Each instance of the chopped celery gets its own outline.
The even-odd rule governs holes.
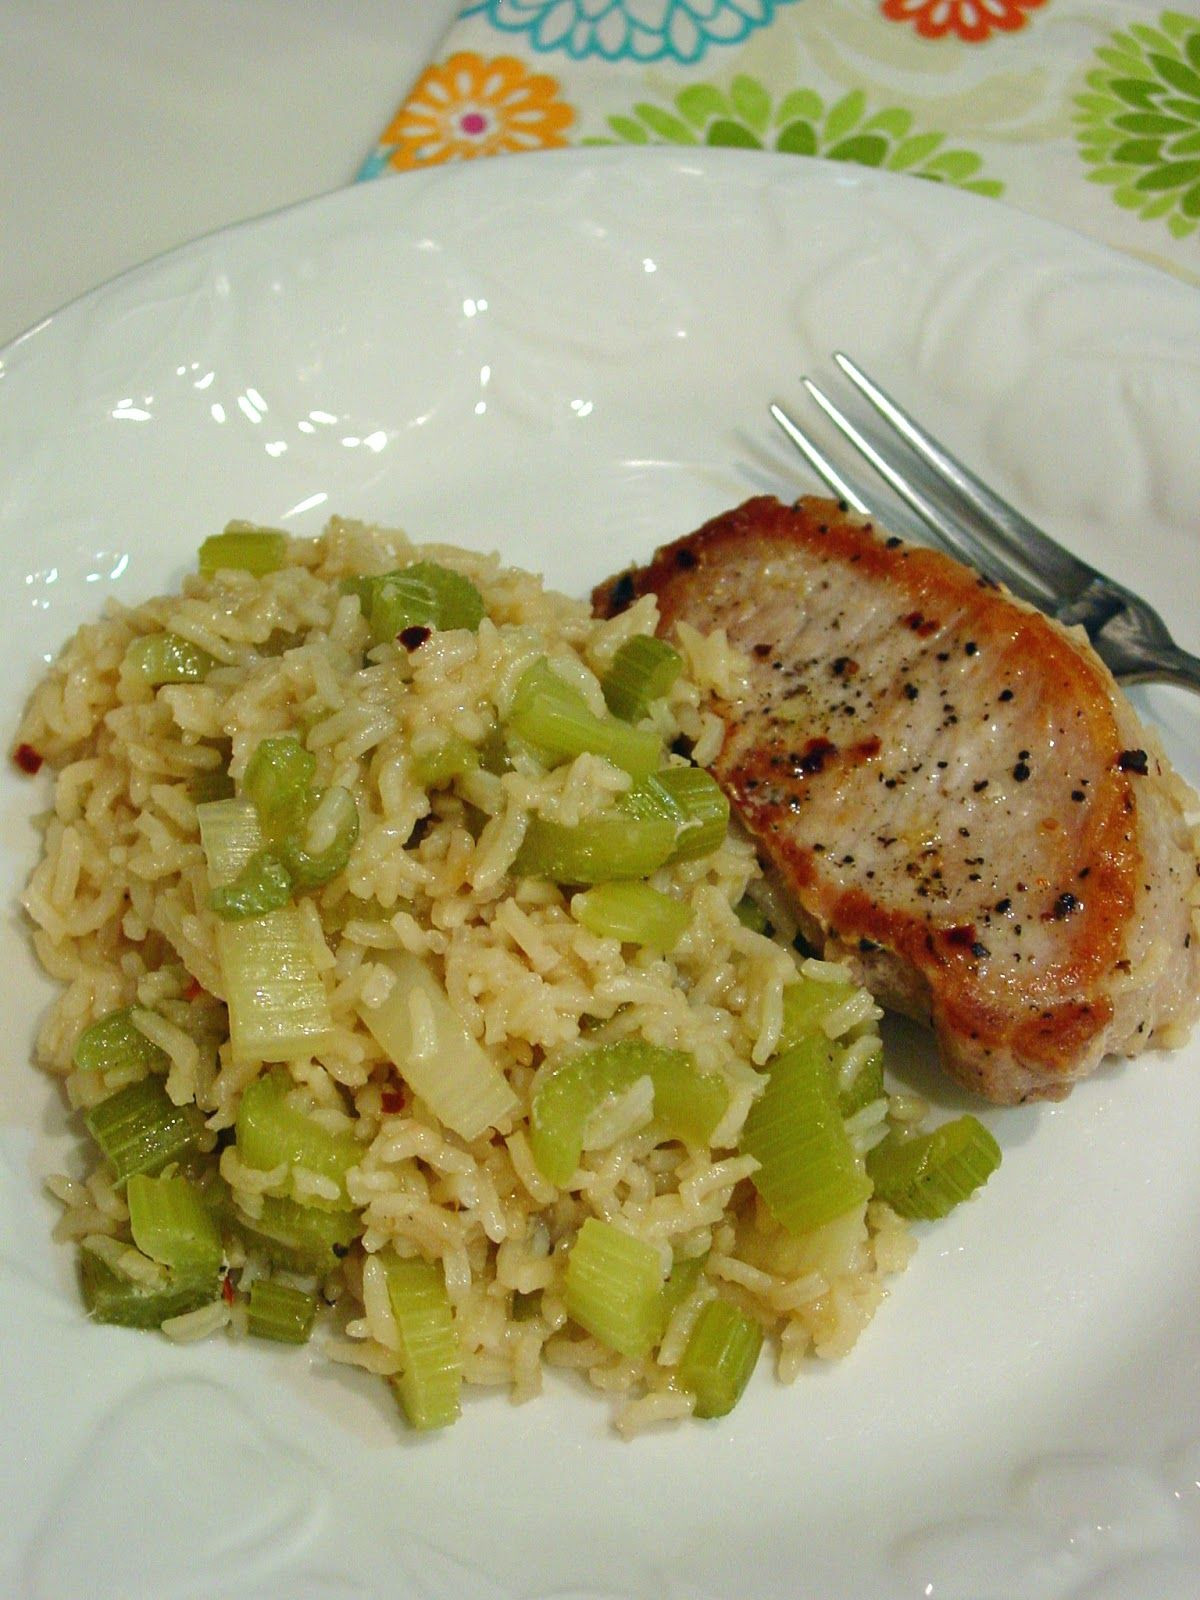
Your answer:
[[[617,938],[624,942],[646,945],[667,952],[673,949],[691,920],[691,909],[684,903],[643,883],[626,881],[600,884],[575,898],[572,903],[572,913],[584,926],[597,935]]]
[[[259,917],[286,905],[291,897],[293,881],[289,868],[268,848],[259,851],[248,860],[233,880],[213,888],[209,895],[209,907],[224,919],[233,920]]]
[[[164,1321],[211,1304],[221,1294],[219,1273],[195,1277],[178,1276],[142,1257],[143,1271],[136,1276],[122,1269],[122,1258],[137,1251],[105,1237],[85,1240],[78,1255],[82,1295],[88,1313],[95,1322],[145,1329],[159,1327]]]
[[[663,1283],[658,1251],[651,1245],[596,1217],[586,1218],[568,1254],[564,1297],[569,1316],[601,1342],[624,1356],[639,1357],[646,1355],[661,1335],[663,1319]]]
[[[884,1094],[883,1059],[882,1045],[873,1050],[859,1068],[851,1084],[839,1092],[839,1110],[844,1118],[848,1118],[867,1105],[881,1098]]]
[[[771,925],[765,911],[750,895],[744,895],[734,907],[735,914],[742,925],[757,933],[765,935],[769,934]]]
[[[326,991],[307,942],[299,912],[289,905],[261,916],[219,923],[216,931],[218,956],[228,1008],[232,1051],[235,1060],[283,1061],[315,1052],[330,1037],[333,1027]]]
[[[86,1126],[122,1183],[137,1173],[155,1174],[195,1145],[203,1129],[202,1117],[194,1106],[176,1106],[168,1097],[162,1078],[146,1077],[125,1087],[92,1107],[85,1115]]]
[[[256,1279],[250,1287],[247,1309],[247,1330],[253,1336],[284,1343],[303,1344],[309,1339],[316,1313],[316,1295],[276,1280]]]
[[[388,1252],[378,1256],[385,1269],[389,1301],[399,1337],[402,1370],[391,1382],[411,1427],[427,1430],[451,1424],[459,1416],[462,1375],[462,1356],[441,1268],[423,1259],[402,1259]]]
[[[356,1212],[303,1205],[284,1197],[263,1196],[261,1215],[252,1219],[240,1212],[235,1213],[235,1222],[248,1247],[278,1267],[297,1272],[327,1273],[335,1268],[358,1235],[360,1225]]]
[[[451,1130],[470,1142],[515,1112],[518,1102],[504,1075],[468,1029],[435,976],[419,958],[403,951],[384,956],[396,979],[383,1004],[373,1008],[360,1004],[360,1017],[411,1088]]]
[[[373,642],[377,644],[394,639],[407,628],[417,626],[432,628],[437,625],[438,609],[437,595],[431,586],[403,571],[372,583],[366,598],[369,603],[365,608]]]
[[[728,1087],[716,1073],[701,1073],[691,1055],[634,1039],[578,1050],[540,1080],[530,1108],[530,1149],[537,1167],[549,1181],[564,1187],[579,1165],[587,1120],[606,1098],[625,1091],[642,1076],[649,1076],[654,1088],[654,1117],[665,1138],[705,1145],[728,1107]]]
[[[234,882],[242,870],[263,847],[265,842],[256,809],[250,799],[229,797],[197,805],[197,818],[210,882],[215,888]]]
[[[485,614],[483,598],[475,584],[465,576],[438,563],[427,561],[419,561],[404,570],[407,577],[422,582],[433,590],[437,601],[436,626],[442,629],[465,629],[476,632]]]
[[[357,576],[342,581],[343,592],[357,594],[375,644],[392,639],[407,626],[420,625],[441,629],[462,628],[476,631],[484,614],[484,603],[478,588],[466,577],[434,562],[420,561],[402,569],[382,574]]]
[[[220,1233],[200,1187],[181,1175],[153,1177],[143,1172],[130,1176],[126,1191],[133,1241],[145,1255],[183,1276],[211,1276],[219,1270],[224,1252]]]
[[[210,577],[220,570],[243,570],[258,576],[277,570],[285,564],[288,540],[285,533],[242,521],[230,521],[222,533],[208,537],[202,542],[199,552],[199,569],[202,575]]]
[[[279,839],[278,848],[284,863],[294,882],[305,888],[315,888],[326,883],[345,868],[358,837],[360,824],[357,804],[348,790],[338,784],[319,794],[313,794],[304,819]],[[317,830],[329,834],[328,841],[319,848],[315,848],[313,836]]]
[[[761,1163],[751,1179],[773,1216],[790,1233],[799,1234],[819,1226],[869,1197],[872,1187],[847,1134],[837,1098],[832,1046],[823,1038],[810,1037],[771,1063],[766,1090],[751,1109],[742,1132],[741,1149]]]
[[[855,996],[857,989],[848,981],[823,981],[799,974],[793,982],[787,984],[783,992],[783,1021],[777,1053],[782,1054],[815,1033],[820,1033],[823,1020]]]
[[[135,1007],[126,1007],[107,1014],[84,1029],[76,1043],[73,1058],[76,1067],[103,1075],[114,1072],[142,1077],[152,1070],[165,1070],[167,1063],[166,1053],[138,1030],[134,1021]]]
[[[1001,1150],[989,1130],[971,1114],[965,1114],[927,1133],[907,1139],[891,1135],[869,1153],[866,1164],[877,1195],[902,1216],[932,1220],[941,1218],[982,1186],[1001,1163]]]
[[[538,817],[532,818],[512,870],[519,876],[545,877],[561,884],[590,884],[645,877],[667,862],[675,845],[675,827],[666,817],[641,818],[615,813],[593,817],[573,827]]]
[[[763,1340],[763,1331],[760,1324],[726,1299],[719,1297],[708,1302],[700,1312],[679,1364],[678,1379],[680,1386],[696,1395],[695,1415],[702,1418],[713,1418],[725,1415],[737,1404],[757,1363]]]
[[[580,691],[561,679],[544,657],[533,662],[518,682],[508,720],[508,727],[521,738],[555,758],[569,758],[587,752],[603,756],[636,778],[655,771],[663,755],[660,737],[650,729],[636,729],[614,717],[599,717],[590,711]]]
[[[679,652],[664,640],[652,635],[637,635],[629,639],[618,649],[602,682],[605,699],[610,711],[624,720],[636,722],[646,715],[650,704],[668,693],[682,670],[683,662]]]
[[[479,754],[473,745],[452,732],[435,730],[414,738],[412,752],[412,769],[417,781],[428,789],[442,787],[455,777],[464,775],[481,764]]]
[[[674,1261],[670,1274],[663,1285],[662,1302],[663,1322],[664,1326],[674,1312],[691,1294],[698,1284],[704,1268],[706,1255]]]
[[[236,1143],[239,1154],[247,1166],[266,1171],[283,1164],[306,1169],[336,1183],[341,1194],[336,1206],[344,1210],[349,1204],[345,1183],[347,1172],[359,1163],[365,1150],[351,1131],[332,1132],[313,1116],[290,1103],[288,1097],[293,1085],[286,1071],[278,1069],[255,1080],[244,1091],[236,1119]]]
[[[620,808],[641,819],[664,819],[670,822],[676,835],[670,858],[674,861],[694,860],[712,853],[723,843],[728,830],[729,802],[712,776],[704,769],[688,765],[664,768],[638,781],[620,800]]]
[[[269,736],[261,740],[247,762],[242,783],[243,791],[253,804],[268,842],[273,842],[294,826],[297,814],[307,802],[316,765],[315,757],[293,735]]]
[[[132,641],[126,651],[123,664],[124,671],[151,687],[203,681],[217,663],[211,655],[183,637],[170,632],[143,635]]]

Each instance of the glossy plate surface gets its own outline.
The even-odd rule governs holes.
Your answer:
[[[10,732],[43,659],[111,595],[135,601],[179,580],[203,536],[239,515],[313,533],[334,509],[502,552],[574,592],[753,492],[811,489],[765,415],[772,396],[803,410],[800,372],[828,375],[828,352],[842,346],[1026,512],[1157,605],[1183,645],[1200,650],[1200,294],[997,204],[913,180],[787,157],[650,150],[567,153],[474,163],[365,186],[199,242],[90,294],[0,354],[0,612],[8,653],[4,711]],[[1103,1071],[1060,1107],[987,1113],[1005,1162],[983,1196],[932,1230],[851,1358],[781,1389],[765,1367],[733,1416],[620,1443],[602,1401],[554,1378],[530,1407],[479,1393],[444,1437],[406,1437],[384,1388],[310,1356],[215,1342],[179,1349],[151,1336],[86,1326],[39,1178],[71,1151],[55,1090],[26,1065],[37,1016],[47,997],[12,905],[36,847],[29,821],[48,789],[5,770],[1,992],[8,1059],[0,1083],[0,1369],[6,1419],[0,1593],[37,1600],[399,1597],[403,1600],[801,1600],[842,1594],[860,1600],[1191,1600],[1200,1563],[1200,1046]],[[1190,780],[1200,777],[1200,705],[1173,690],[1137,693]],[[949,1109],[960,1105],[909,1041],[907,1075]]]

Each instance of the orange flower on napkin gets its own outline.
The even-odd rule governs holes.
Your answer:
[[[1043,4],[1046,0],[883,0],[880,11],[891,20],[912,21],[918,34],[925,38],[938,39],[952,33],[968,43],[984,42],[994,30],[1007,32],[1021,29],[1028,20],[1026,12]]]
[[[559,97],[559,83],[549,75],[532,72],[518,59],[507,55],[487,59],[473,52],[458,52],[428,67],[382,137],[381,144],[392,147],[387,156],[388,165],[402,170],[457,159],[565,146],[565,131],[574,119],[574,110]]]

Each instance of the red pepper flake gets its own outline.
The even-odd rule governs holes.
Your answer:
[[[381,1109],[385,1114],[394,1115],[402,1113],[406,1109],[407,1097],[405,1090],[401,1089],[386,1089],[381,1092]]]
[[[35,775],[41,768],[44,758],[36,749],[27,743],[23,742],[17,746],[13,753],[13,760],[17,767],[24,773],[28,775]]]
[[[235,1292],[232,1279],[227,1273],[222,1279],[221,1288],[221,1295],[226,1304],[232,1306],[235,1299]]]
[[[195,1002],[205,995],[206,991],[195,977],[190,977],[188,983],[183,992],[183,999],[189,1003]]]

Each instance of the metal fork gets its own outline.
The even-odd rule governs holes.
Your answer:
[[[1179,647],[1156,611],[1142,598],[1069,552],[1000,497],[933,438],[846,355],[836,351],[833,360],[902,441],[897,454],[885,454],[809,377],[802,380],[810,394],[849,442],[919,518],[940,546],[1064,624],[1083,626],[1095,650],[1121,683],[1165,682],[1200,692],[1200,658]],[[835,494],[863,515],[882,515],[833,465],[813,441],[777,403],[770,404],[771,415]],[[936,496],[927,493],[918,481],[922,476],[936,486]],[[898,455],[911,462],[916,474],[896,464]]]

